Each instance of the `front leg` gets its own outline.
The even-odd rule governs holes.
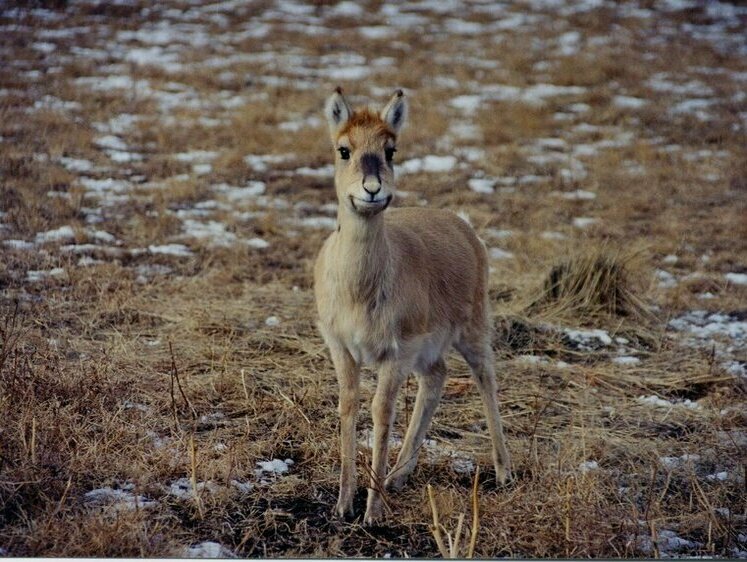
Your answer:
[[[341,467],[339,495],[336,507],[336,514],[341,517],[353,514],[353,499],[356,487],[356,423],[359,404],[359,382],[360,368],[345,347],[338,342],[331,342],[329,346],[339,385],[339,398],[338,407],[340,419],[340,445]]]
[[[404,379],[405,372],[399,363],[387,363],[380,370],[377,386],[372,405],[372,413],[374,428],[374,436],[372,458],[372,474],[368,493],[366,513],[364,517],[364,524],[369,525],[374,523],[382,516],[382,491],[387,473],[388,448],[391,431],[396,411],[396,399],[398,391]]]

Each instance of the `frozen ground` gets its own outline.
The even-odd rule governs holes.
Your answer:
[[[489,466],[480,402],[461,363],[449,362],[454,372],[410,491],[390,497],[398,527],[367,535],[353,525],[329,528],[336,481],[335,377],[314,327],[310,264],[323,239],[336,228],[332,159],[320,107],[338,83],[355,103],[381,102],[397,87],[405,88],[413,111],[396,156],[397,205],[449,207],[474,226],[487,245],[497,312],[514,312],[557,261],[584,247],[606,243],[645,252],[638,290],[662,321],[652,335],[624,318],[598,325],[595,318],[541,319],[555,337],[555,346],[526,345],[500,364],[507,430],[518,468],[518,485],[509,492],[484,491],[481,557],[747,556],[744,506],[733,498],[742,489],[747,361],[744,138],[747,125],[747,6],[723,1],[665,0],[606,3],[594,0],[346,2],[70,1],[0,6],[0,296],[3,305],[0,404],[10,414],[0,444],[10,460],[0,465],[0,554],[18,555],[235,557],[250,556],[435,555],[420,494],[425,480],[442,487],[444,504],[462,506],[476,466]],[[16,302],[29,320],[19,338],[10,319]],[[121,520],[120,542],[108,536],[111,517]],[[363,466],[369,428],[360,429]],[[401,410],[412,410],[412,380]]]

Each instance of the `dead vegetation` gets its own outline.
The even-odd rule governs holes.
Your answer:
[[[498,16],[467,5],[462,15],[419,6],[389,17],[376,1],[362,6],[366,15],[345,15],[345,3],[315,2],[299,17],[268,1],[235,9],[173,1],[158,6],[55,2],[19,3],[0,8],[0,50],[13,71],[0,73],[0,501],[0,554],[16,556],[172,556],[211,540],[237,556],[436,556],[442,553],[432,532],[434,506],[447,552],[470,553],[475,466],[479,465],[475,557],[560,557],[745,556],[745,385],[736,368],[746,362],[744,339],[715,329],[725,321],[735,334],[744,320],[745,286],[733,281],[746,272],[742,98],[745,62],[736,47],[719,52],[713,43],[678,26],[720,17],[705,6],[667,12],[651,2],[617,4],[575,13],[508,5]],[[399,205],[430,205],[465,212],[493,252],[491,279],[501,404],[518,478],[509,488],[495,488],[479,397],[461,360],[449,359],[451,376],[418,467],[406,489],[387,498],[392,511],[384,525],[370,529],[331,517],[337,490],[337,393],[334,373],[315,326],[310,267],[336,211],[319,111],[322,101],[338,81],[363,102],[381,97],[354,69],[377,63],[375,88],[407,87],[413,106],[411,130],[404,132],[397,163],[430,155],[457,156],[449,172],[401,173]],[[706,339],[671,326],[670,321],[697,309],[722,316]],[[401,397],[395,431],[403,435],[417,385],[410,379]],[[514,98],[541,84],[585,88],[538,100]],[[362,427],[356,512],[364,509],[367,429]],[[257,462],[288,459],[287,473],[262,472]],[[362,420],[367,420],[374,380],[364,382]],[[474,28],[513,17],[517,23],[489,31]],[[472,178],[488,183],[484,193],[466,187]],[[395,29],[391,18],[407,16],[412,23]],[[360,33],[362,18],[375,30]]]

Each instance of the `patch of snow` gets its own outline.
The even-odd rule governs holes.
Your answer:
[[[272,327],[277,326],[281,323],[277,316],[270,316],[265,319],[265,325],[269,327]]]
[[[185,235],[191,237],[201,240],[206,241],[210,247],[230,247],[236,242],[237,236],[233,233],[227,230],[226,225],[217,221],[211,221],[203,222],[191,219],[185,219],[182,225],[182,229]]]
[[[477,193],[486,194],[490,194],[494,193],[495,180],[488,178],[472,178],[468,180],[468,187],[473,191]]]
[[[287,221],[291,224],[303,227],[317,229],[323,229],[334,230],[337,226],[337,222],[334,218],[322,216],[312,216],[308,217]]]
[[[612,344],[612,339],[607,331],[602,329],[589,329],[591,330],[563,328],[563,330],[567,337],[581,350],[590,351],[601,345],[606,346]]]
[[[562,233],[554,231],[543,231],[540,235],[542,239],[551,240],[563,240],[568,239],[566,235]]]
[[[582,462],[579,466],[580,472],[584,473],[596,470],[600,469],[599,468],[598,461],[586,461]]]
[[[71,172],[78,173],[90,172],[94,167],[93,163],[88,160],[68,157],[60,157],[59,161],[67,170]]]
[[[617,107],[624,109],[639,109],[647,105],[648,101],[641,98],[623,95],[617,95],[613,97],[612,103]]]
[[[189,478],[180,478],[171,483],[168,488],[168,494],[181,499],[192,499],[195,495],[195,488]],[[210,492],[217,490],[217,486],[210,481],[206,482],[196,482],[196,490],[197,494],[201,494],[204,489]]]
[[[705,340],[720,336],[739,342],[747,341],[747,321],[743,321],[732,315],[719,313],[710,313],[700,310],[688,312],[669,321],[669,327],[681,332],[685,332],[699,339]]]
[[[264,249],[270,246],[270,243],[263,239],[258,237],[254,237],[244,241],[246,245],[252,248],[257,249]]]
[[[572,220],[572,224],[577,228],[584,229],[599,222],[599,219],[595,218],[587,217],[574,217]]]
[[[193,255],[193,252],[186,246],[182,244],[166,244],[164,245],[151,245],[147,248],[151,254],[176,256],[181,257],[189,257]]]
[[[263,181],[250,180],[245,187],[236,187],[223,183],[214,186],[214,189],[220,193],[231,202],[239,202],[243,200],[254,198],[265,193],[266,189],[266,185]]]
[[[180,162],[193,163],[204,163],[211,162],[217,158],[219,154],[217,151],[197,150],[183,152],[174,154],[172,157]]]
[[[747,285],[747,273],[733,273],[731,272],[724,275],[725,279],[730,283],[737,285]]]
[[[334,165],[330,164],[319,168],[303,167],[296,169],[293,173],[306,176],[325,178],[334,176],[335,168],[334,170]]]
[[[64,268],[58,268],[60,267],[49,270],[31,270],[27,271],[26,276],[26,280],[30,282],[38,282],[43,281],[50,278],[61,278],[65,276],[66,272]]]
[[[639,358],[632,356],[617,356],[612,359],[613,363],[621,365],[636,365],[641,362]]]
[[[291,467],[295,462],[291,459],[282,460],[278,459],[273,459],[269,461],[260,461],[256,463],[259,468],[255,469],[255,476],[263,483],[267,483],[267,477],[276,477],[288,473]]]
[[[234,479],[230,482],[232,486],[242,493],[248,493],[252,491],[255,487],[254,483],[248,482],[242,482]]]
[[[145,508],[150,508],[156,506],[157,502],[147,499],[143,496],[133,494],[132,492],[125,489],[113,489],[109,487],[91,490],[83,495],[83,502],[89,505],[104,506],[109,506],[117,510],[127,510],[127,511]]]
[[[368,39],[387,39],[393,36],[397,32],[392,28],[380,25],[369,26],[365,25],[358,28],[358,33]]]
[[[252,154],[244,156],[243,161],[257,172],[263,172],[268,170],[271,165],[283,163],[293,159],[296,156],[292,154],[271,154],[261,155]]]
[[[641,395],[636,399],[640,403],[656,407],[669,408],[677,406],[682,406],[686,408],[695,410],[701,408],[700,404],[687,399],[681,402],[673,402],[654,395],[645,396]]]
[[[700,455],[694,454],[684,454],[679,457],[674,457],[668,456],[662,457],[661,456],[659,460],[664,467],[669,469],[673,469],[681,467],[691,463],[697,463],[701,459]]]
[[[230,550],[219,543],[212,541],[205,541],[193,546],[186,547],[181,551],[180,556],[187,558],[209,559],[232,558],[236,558],[236,555]]]
[[[3,240],[3,245],[13,250],[25,251],[32,250],[36,247],[34,243],[22,240],[14,239]]]
[[[655,276],[658,281],[658,286],[661,288],[671,288],[677,286],[678,282],[675,276],[665,270],[657,269],[655,272]]]
[[[726,481],[728,478],[728,472],[724,471],[723,471],[708,475],[707,474],[706,479],[712,481]]]
[[[489,248],[489,254],[491,259],[501,260],[506,259],[512,259],[514,256],[514,254],[508,251],[498,248]]]
[[[552,193],[557,194],[564,199],[571,200],[592,200],[596,198],[596,193],[585,190],[579,190],[581,189],[568,192],[554,192]]]
[[[67,225],[45,232],[37,233],[35,237],[36,244],[52,242],[69,242],[75,240],[75,233],[72,227]]]
[[[397,172],[406,174],[409,173],[428,172],[437,173],[450,171],[457,165],[457,160],[455,156],[450,155],[444,156],[432,155],[428,155],[421,158],[416,158],[405,161],[397,167]]]

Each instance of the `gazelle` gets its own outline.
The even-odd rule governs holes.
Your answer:
[[[340,488],[336,511],[339,516],[352,515],[356,480],[356,421],[359,404],[360,368],[365,364],[378,368],[378,381],[372,405],[374,431],[372,467],[364,524],[372,524],[382,516],[382,485],[398,490],[416,466],[418,453],[441,396],[447,375],[444,355],[453,345],[463,356],[470,367],[484,404],[493,450],[493,459],[498,482],[503,483],[510,477],[510,461],[500,419],[490,333],[490,310],[487,297],[488,269],[486,248],[469,225],[451,211],[422,208],[394,208],[387,211],[395,192],[393,162],[397,137],[407,117],[407,103],[400,89],[379,113],[366,109],[352,110],[339,87],[326,103],[325,111],[335,151],[335,185],[338,202],[337,229],[325,242],[315,263],[314,276],[320,329],[329,349],[339,383],[341,466]],[[388,443],[395,415],[396,396],[404,380],[413,370],[418,378],[418,390],[410,423],[394,469],[387,475]]]

